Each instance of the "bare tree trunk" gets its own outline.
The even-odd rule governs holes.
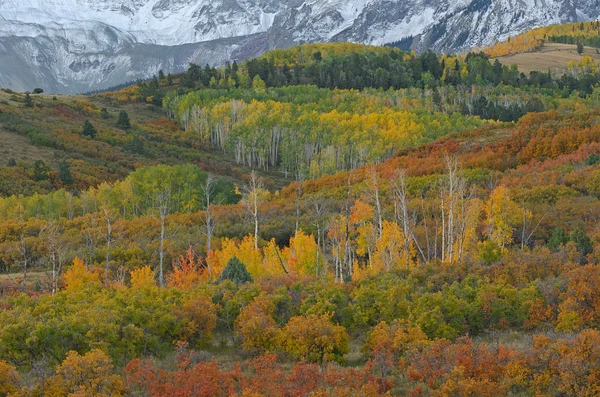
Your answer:
[[[27,280],[27,274],[29,262],[29,250],[27,246],[27,243],[25,238],[24,231],[22,231],[20,237],[20,244],[18,248],[19,253],[22,257],[23,280],[23,284],[25,287]]]
[[[251,215],[253,219],[254,225],[254,248],[258,250],[259,217],[259,213],[258,211],[260,196],[263,189],[263,183],[259,176],[258,176],[254,170],[250,175],[250,180],[248,185],[246,188],[246,204],[247,208]]]
[[[58,281],[62,271],[63,257],[63,245],[59,242],[58,237],[60,232],[57,226],[52,222],[41,231],[45,236],[46,243],[49,251],[52,269],[51,270],[51,294],[55,295],[58,289]]]
[[[444,187],[442,187],[441,190],[441,216],[442,220],[441,233],[441,259],[443,263],[445,260],[446,241],[445,236],[446,231],[445,212],[445,194]]]
[[[90,266],[96,246],[96,240],[95,231],[97,226],[96,223],[96,216],[94,213],[91,217],[89,225],[83,231],[84,242],[85,248],[85,262],[86,268]]]
[[[160,288],[164,287],[164,253],[165,231],[166,218],[169,213],[171,194],[170,190],[164,189],[157,195],[156,202],[161,229],[160,234],[159,259],[159,286]]]
[[[298,179],[296,182],[296,191],[295,210],[296,214],[295,233],[294,235],[297,236],[298,232],[301,213],[301,209],[302,197],[304,189],[304,182],[303,177],[301,173],[298,174]]]
[[[396,199],[398,211],[403,232],[403,249],[405,260],[405,265],[407,271],[410,265],[410,244],[413,233],[409,218],[408,201],[406,186],[406,176],[405,171],[401,170],[397,172],[394,185],[394,194]]]
[[[378,233],[377,237],[380,239],[382,235],[383,223],[383,219],[382,208],[380,200],[380,193],[378,176],[375,167],[371,166],[369,170],[371,179],[372,189],[372,194],[373,202],[375,206],[376,214],[376,218]]]
[[[106,252],[105,275],[105,286],[108,286],[109,282],[109,272],[110,254],[110,250],[111,244],[113,240],[112,233],[112,226],[113,216],[111,212],[104,206],[103,212],[107,227],[106,235],[105,237],[107,246],[106,247]]]
[[[315,225],[317,229],[317,246],[316,261],[317,275],[319,271],[322,259],[321,252],[322,250],[324,253],[324,230],[326,230],[325,219],[326,204],[322,197],[317,197],[313,199],[314,211],[313,225]],[[326,276],[326,269],[323,269],[323,275]]]
[[[421,193],[421,206],[423,221],[423,225],[425,233],[426,242],[427,254],[427,261],[428,263],[431,259],[431,252],[429,235],[428,228],[427,220],[425,210],[423,193]]]
[[[212,251],[212,237],[214,229],[214,221],[212,215],[212,206],[211,199],[214,194],[215,186],[215,180],[213,174],[208,174],[207,179],[203,187],[204,198],[206,207],[205,212],[206,233],[207,237],[207,253]],[[211,269],[209,267],[209,274]]]
[[[347,199],[345,205],[345,232],[344,255],[344,267],[348,269],[348,273],[351,277],[352,271],[351,255],[350,240],[350,227],[351,205],[351,185],[352,173],[350,172],[348,176],[347,195]],[[343,267],[342,270],[342,274],[340,279],[343,281]]]

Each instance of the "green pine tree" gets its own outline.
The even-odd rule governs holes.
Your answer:
[[[82,135],[84,136],[88,136],[92,139],[94,139],[96,135],[97,131],[95,127],[93,125],[89,120],[85,120],[82,130]]]
[[[569,241],[569,236],[565,233],[563,229],[559,227],[556,227],[553,231],[552,235],[548,242],[548,248],[549,248],[554,251],[559,249],[562,246],[568,243]]]
[[[126,131],[127,130],[131,128],[131,125],[130,120],[128,114],[125,110],[121,110],[119,114],[116,126],[121,129]]]
[[[239,285],[248,282],[253,282],[253,278],[247,270],[245,266],[237,257],[232,257],[227,263],[219,279],[219,283],[225,280],[229,280]]]
[[[587,261],[587,255],[593,253],[593,248],[590,237],[586,233],[582,224],[578,224],[573,231],[571,235],[571,241],[573,241],[580,255],[580,263],[584,265]]]
[[[73,178],[71,173],[70,166],[67,160],[63,159],[59,164],[58,172],[58,176],[61,181],[64,185],[71,185],[73,182]]]

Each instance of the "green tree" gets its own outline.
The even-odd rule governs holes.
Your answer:
[[[593,248],[591,240],[585,231],[582,224],[578,224],[573,231],[571,235],[571,241],[573,241],[580,255],[580,263],[584,265],[587,261],[587,255],[593,253]]]
[[[134,153],[139,154],[143,154],[144,150],[144,144],[140,137],[136,135],[135,134],[132,138],[131,142],[130,142],[126,145],[126,149]]]
[[[582,42],[580,41],[578,42],[577,43],[577,52],[579,55],[583,54],[584,50],[584,47]]]
[[[34,94],[41,94],[45,91],[41,88],[35,88],[33,91]]]
[[[40,160],[36,160],[34,164],[34,179],[37,181],[47,180],[48,178],[48,172],[49,170],[44,161]]]
[[[110,116],[106,107],[104,107],[101,109],[100,116],[104,119],[108,119]]]
[[[563,229],[559,227],[556,227],[553,231],[552,235],[548,242],[548,247],[552,250],[557,250],[563,245],[567,244],[569,241],[569,236],[565,233]]]
[[[88,120],[85,120],[82,130],[82,135],[84,136],[88,136],[93,139],[95,138],[97,131],[93,124]]]
[[[71,173],[70,166],[67,160],[63,159],[59,164],[58,173],[59,178],[63,184],[67,185],[71,185],[73,182],[73,178]]]
[[[29,93],[27,92],[25,95],[24,102],[24,106],[27,108],[32,108],[34,107],[34,103]]]
[[[128,114],[125,110],[121,110],[119,114],[116,126],[121,129],[126,131],[127,130],[131,128],[131,125],[130,120]]]
[[[252,282],[253,278],[249,272],[247,271],[246,266],[236,257],[234,257],[229,260],[219,278],[219,282],[226,280],[232,281],[239,285],[248,282]]]
[[[589,155],[585,162],[586,165],[589,166],[595,165],[599,163],[600,163],[600,156],[597,154],[593,153]]]
[[[252,88],[256,89],[257,90],[264,90],[266,87],[265,82],[261,79],[259,75],[257,75],[253,78],[252,83]]]

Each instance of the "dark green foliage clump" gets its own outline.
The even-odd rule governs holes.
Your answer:
[[[225,280],[230,280],[237,284],[243,284],[249,282],[253,282],[253,278],[247,270],[245,266],[237,257],[232,257],[228,262],[219,279],[219,283]]]
[[[597,154],[593,153],[589,155],[585,162],[586,165],[589,166],[595,165],[599,163],[600,161],[600,156]]]
[[[48,178],[49,167],[41,160],[36,160],[34,164],[34,179],[37,181],[47,180]]]
[[[59,178],[63,184],[68,185],[72,184],[73,183],[73,179],[68,161],[64,160],[62,160],[59,164],[58,174]]]
[[[93,139],[95,138],[97,131],[95,127],[93,125],[89,120],[85,120],[82,131],[82,135],[84,136],[88,136]]]
[[[580,255],[580,263],[583,264],[587,263],[587,255],[593,253],[593,248],[591,240],[585,231],[582,224],[576,226],[571,235],[571,239],[575,244],[578,251]]]
[[[556,227],[553,231],[552,235],[548,242],[548,247],[552,250],[557,250],[562,246],[568,243],[569,241],[569,236],[565,233],[563,229],[559,227]]]
[[[125,110],[122,110],[119,114],[117,122],[117,127],[123,130],[127,130],[131,128],[131,125],[130,120],[128,114]]]

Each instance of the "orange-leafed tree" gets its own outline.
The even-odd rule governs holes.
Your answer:
[[[188,249],[185,255],[180,255],[178,261],[173,261],[173,272],[168,275],[168,279],[169,285],[185,290],[190,290],[196,288],[202,281],[207,279],[209,275],[204,264],[200,258],[197,258],[193,250]]]
[[[19,391],[19,386],[22,380],[19,374],[14,367],[10,365],[4,361],[0,361],[0,396],[4,397],[5,396],[13,395]]]

